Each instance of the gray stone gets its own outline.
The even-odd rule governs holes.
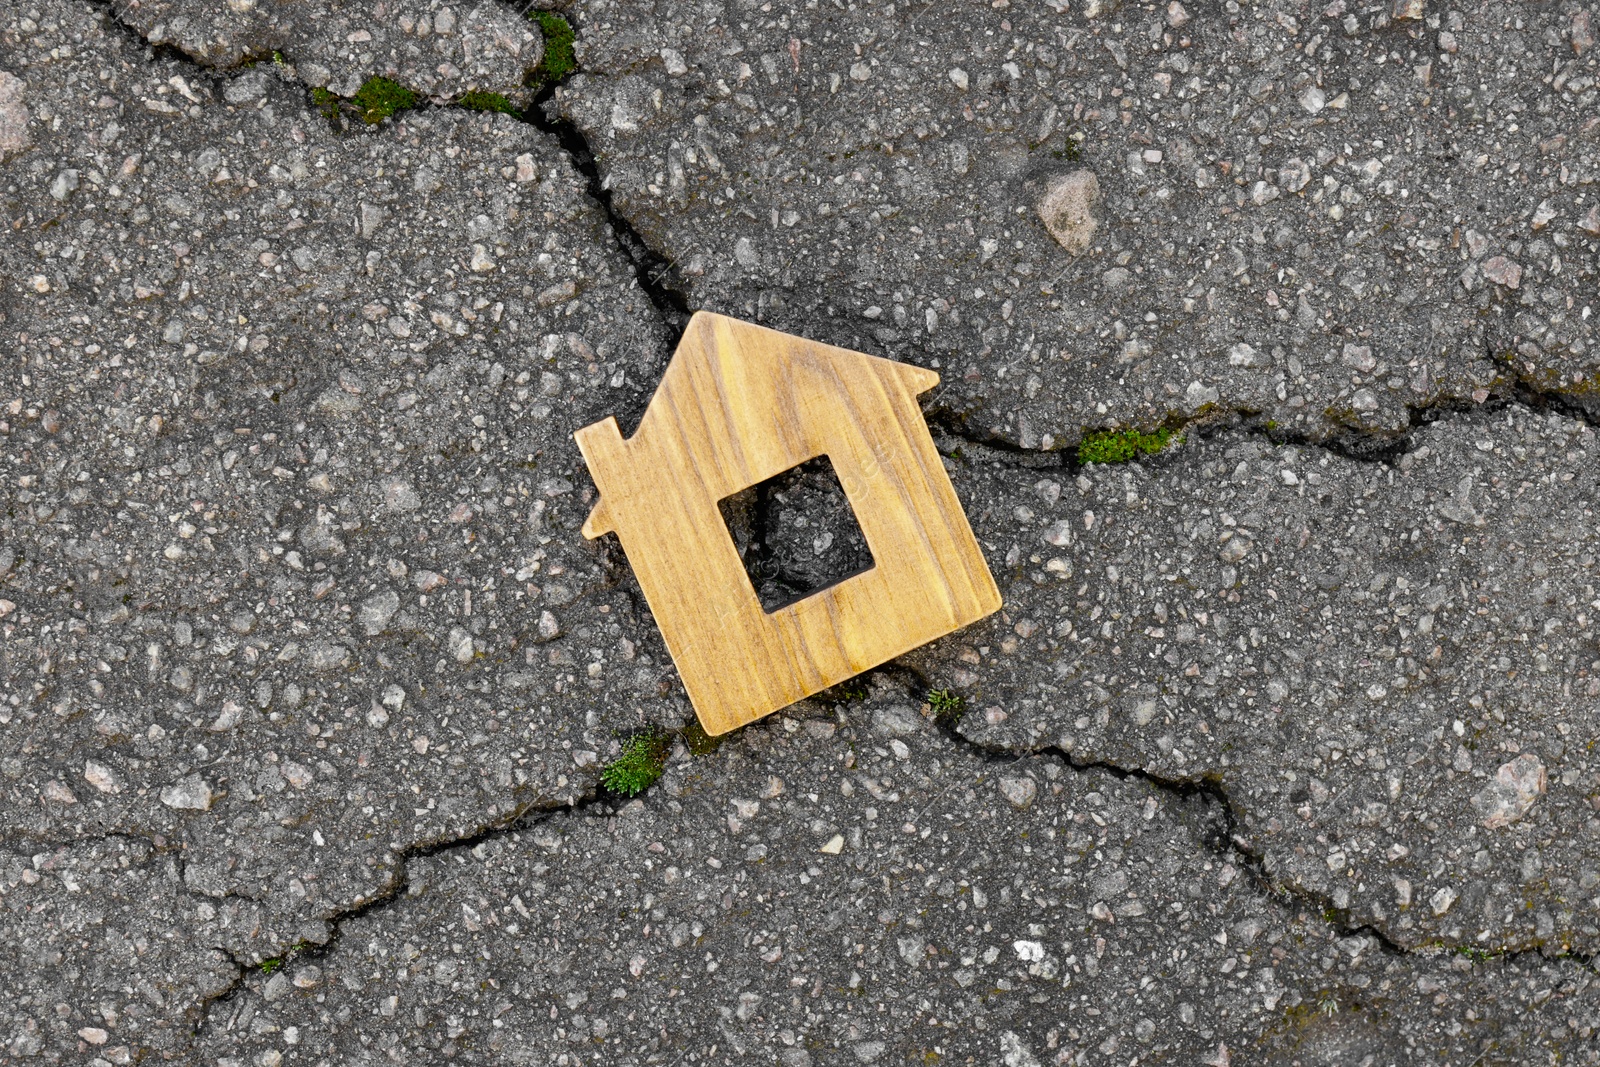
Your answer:
[[[212,806],[215,796],[210,784],[198,774],[191,774],[161,789],[159,795],[161,803],[170,808],[181,810],[206,811]]]
[[[1039,217],[1052,237],[1069,253],[1082,253],[1090,247],[1099,223],[1092,211],[1101,198],[1099,183],[1091,171],[1081,169],[1051,178],[1036,207]]]

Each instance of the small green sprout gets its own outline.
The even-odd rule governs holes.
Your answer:
[[[267,958],[258,965],[261,973],[269,975],[280,969],[289,961],[312,946],[308,941],[301,939],[286,949],[281,957]]]
[[[281,66],[287,66],[287,61],[281,50],[274,50],[271,54],[271,58],[274,64]]]
[[[459,106],[471,110],[496,112],[516,116],[518,111],[508,98],[503,94],[479,90],[472,90],[463,94],[456,101]]]
[[[863,700],[870,694],[866,683],[858,678],[840,684],[836,690],[841,700],[848,702],[854,702]]]
[[[621,754],[602,769],[601,781],[608,790],[623,796],[636,796],[651,786],[662,776],[669,751],[667,734],[656,728],[651,728],[634,734],[624,741]]]
[[[418,101],[418,94],[391,79],[375,76],[368,79],[357,92],[351,101],[359,110],[364,121],[369,124],[377,124],[397,111],[415,107]]]
[[[965,711],[965,699],[948,689],[929,690],[926,696],[926,700],[932,711],[936,722],[942,725],[954,726],[959,723]]]
[[[1171,431],[1163,427],[1150,434],[1141,433],[1135,430],[1085,432],[1080,442],[1078,452],[1079,461],[1083,463],[1121,463],[1132,459],[1139,454],[1152,455],[1182,440],[1181,436],[1174,436]]]
[[[1331,995],[1327,995],[1322,998],[1318,1006],[1318,1010],[1325,1016],[1331,1017],[1337,1014],[1339,1007],[1337,1000]]]
[[[570,23],[560,14],[547,11],[534,11],[529,14],[539,25],[545,40],[545,51],[541,63],[530,73],[527,84],[537,89],[560,81],[577,68],[574,47],[575,35]]]

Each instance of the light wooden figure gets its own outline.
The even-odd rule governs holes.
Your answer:
[[[624,440],[614,417],[589,425],[574,434],[600,495],[582,530],[589,539],[616,532],[706,733],[714,736],[736,728],[995,612],[1002,601],[915,399],[940,380],[935,372],[798,338],[727,317],[701,312],[694,315],[633,437]],[[824,454],[831,461],[874,559],[872,567],[769,613],[763,610],[719,509],[719,500]]]

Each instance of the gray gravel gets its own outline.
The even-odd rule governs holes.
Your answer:
[[[1066,471],[1019,470],[963,456],[957,487],[976,514],[978,534],[1003,569],[1004,612],[961,636],[907,658],[934,685],[954,685],[973,705],[959,729],[985,746],[1024,751],[1053,746],[1083,761],[1138,767],[1168,780],[1218,783],[1240,815],[1242,833],[1276,879],[1305,888],[1408,947],[1442,942],[1502,950],[1600,948],[1593,898],[1600,881],[1600,828],[1590,801],[1600,782],[1590,755],[1600,671],[1595,655],[1598,443],[1585,423],[1516,409],[1429,425],[1396,464],[1361,463],[1259,437],[1196,440],[1153,463]]]
[[[685,719],[663,647],[612,553],[577,536],[590,494],[569,433],[601,414],[639,408],[666,355],[664,332],[565,154],[546,135],[506,117],[432,110],[340,137],[272,67],[215,82],[188,65],[143,57],[88,4],[64,4],[41,20],[6,11],[10,70],[23,82],[32,148],[7,162],[8,218],[31,239],[3,245],[8,362],[0,392],[6,508],[0,515],[0,798],[5,840],[28,850],[121,832],[183,853],[185,887],[214,898],[242,895],[264,902],[262,922],[230,928],[224,940],[241,960],[261,959],[300,939],[325,940],[333,916],[390,890],[404,849],[468,835],[531,807],[568,805],[590,793],[622,730]]]
[[[1589,398],[1594,374],[1600,159],[1600,58],[1586,5],[1427,4],[1425,18],[1390,17],[1425,5],[1377,3],[1202,5],[1135,3],[712,5],[581,0],[579,58],[586,72],[557,93],[557,107],[587,133],[620,209],[675,265],[692,304],[941,370],[935,411],[962,422],[969,433],[1035,449],[1072,445],[1084,427],[1173,422],[1213,408],[1259,414],[1314,438],[1403,431],[1412,408],[1509,392],[1517,384]],[[1097,225],[1055,234],[1058,182],[1093,176]]]
[[[1110,2],[970,7],[573,5],[584,67],[531,121],[441,106],[472,87],[516,94],[540,47],[514,7],[0,3],[0,337],[0,974],[0,1061],[26,1063],[871,1063],[1455,1063],[1595,1062],[1600,899],[1595,634],[1597,445],[1588,406],[1597,251],[1594,11],[1578,2],[1468,10],[1400,3],[1198,9]],[[666,364],[681,303],[939,368],[929,415],[1007,603],[1003,613],[693,756],[690,709],[616,541],[578,534],[594,494],[570,433],[611,413],[632,427]],[[871,554],[829,474],[805,468],[725,503],[756,591],[777,602],[869,565]],[[1185,441],[1127,466],[1081,466],[1064,453],[1087,427],[1149,426],[1186,423]],[[375,125],[328,121],[309,90],[348,93],[380,73],[434,99]],[[600,789],[602,769],[643,726],[671,732],[668,774],[635,802]],[[965,699],[965,715],[932,724],[934,689]]]
[[[661,785],[614,816],[558,815],[525,832],[413,863],[409,892],[393,905],[347,923],[332,950],[247,980],[244,993],[215,1007],[202,1033],[202,1050],[242,1062],[281,1053],[283,1063],[366,1062],[400,1049],[468,1062],[575,1063],[776,1062],[780,1064],[1171,1062],[1418,1062],[1531,1062],[1600,1026],[1589,971],[1530,958],[1476,964],[1464,957],[1394,955],[1369,934],[1338,932],[1296,904],[1263,894],[1248,864],[1228,848],[1215,804],[1046,757],[989,761],[941,735],[900,693],[888,688],[831,715],[810,708],[749,729],[712,756],[692,758],[681,748]]]
[[[433,0],[381,3],[368,8],[336,2],[306,3],[301,0],[234,0],[225,4],[196,3],[192,0],[112,0],[114,15],[152,44],[173,46],[206,66],[234,67],[244,62],[277,59],[308,85],[326,88],[339,96],[352,97],[371,76],[388,77],[415,91],[445,100],[473,90],[519,95],[527,73],[538,67],[545,51],[541,32],[512,6],[493,3],[455,4]]]

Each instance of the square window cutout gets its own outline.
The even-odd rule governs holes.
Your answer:
[[[762,607],[768,614],[874,567],[874,561],[848,499],[828,457],[823,454],[719,501],[719,508]]]

